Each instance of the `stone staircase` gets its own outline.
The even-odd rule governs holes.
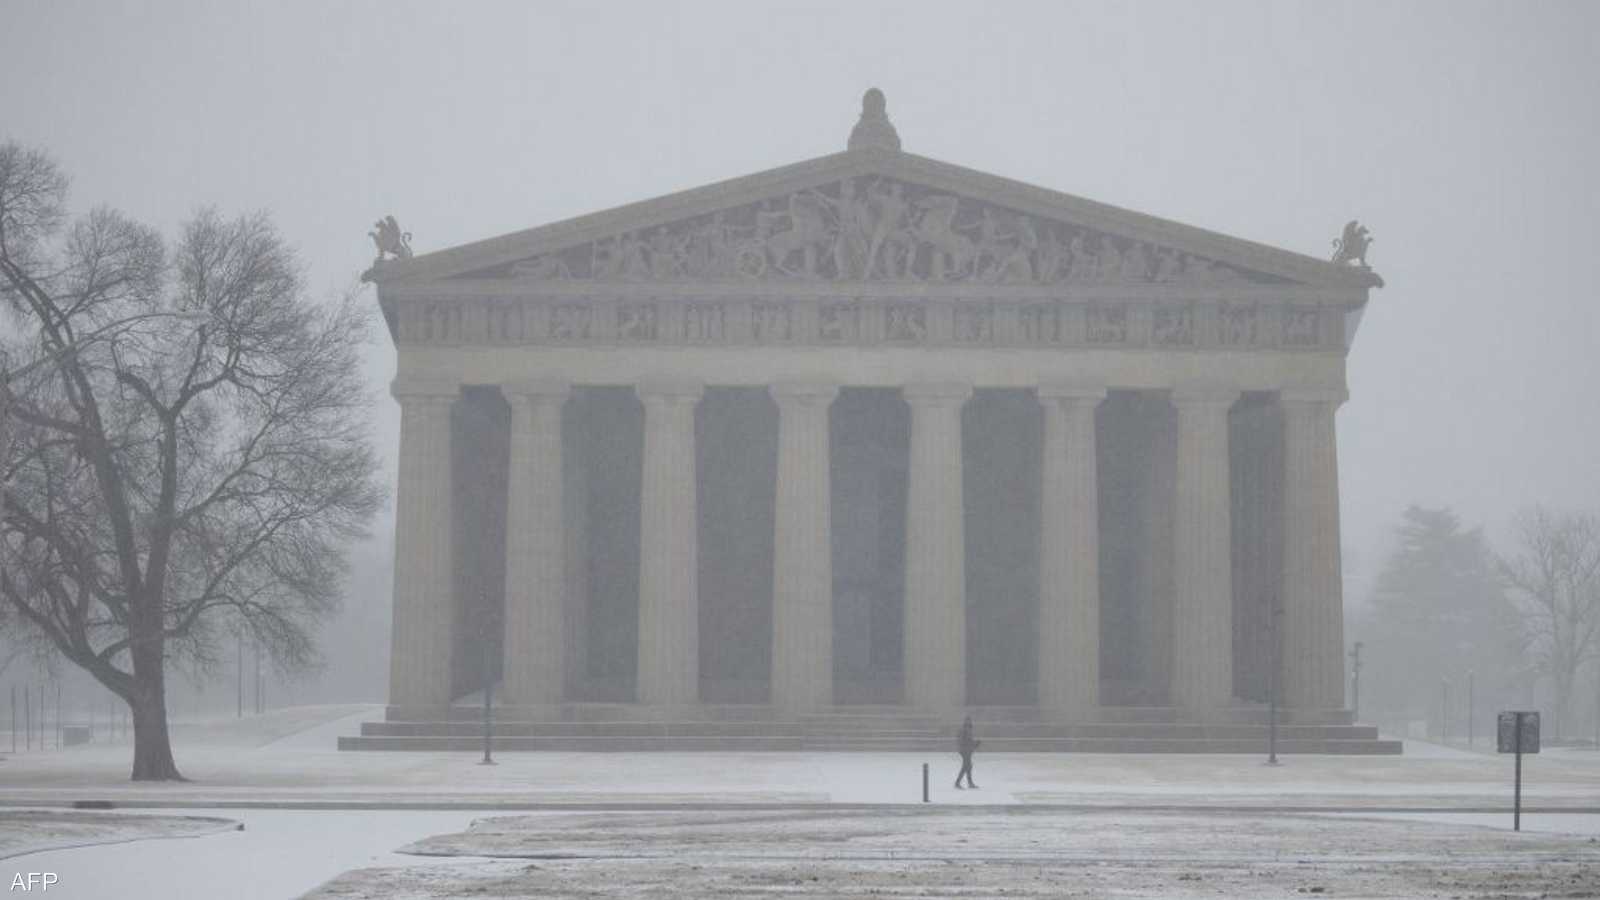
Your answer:
[[[647,709],[626,704],[571,704],[561,709],[561,719],[536,720],[514,719],[512,710],[496,714],[493,743],[495,751],[870,752],[952,752],[955,725],[937,716],[897,706],[843,706],[790,719],[777,717],[765,706],[709,706],[695,710],[693,716],[654,720]],[[971,710],[985,752],[1186,753],[1265,753],[1268,739],[1267,710],[1242,707],[1223,711],[1208,722],[1183,721],[1176,710],[1150,707],[1103,708],[1092,722],[1052,722],[1033,707],[984,707]],[[360,736],[339,738],[340,750],[471,751],[482,747],[481,708],[457,704],[445,720],[390,720],[362,723]],[[1379,739],[1376,727],[1351,723],[1349,713],[1332,713],[1279,721],[1278,752],[1285,754],[1381,755],[1401,753],[1400,741]]]

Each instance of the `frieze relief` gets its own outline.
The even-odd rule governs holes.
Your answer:
[[[620,305],[617,331],[619,338],[629,341],[653,341],[659,337],[659,321],[657,308],[654,304],[644,303],[628,303]]]
[[[1129,312],[1126,306],[1111,307],[1092,305],[1087,309],[1087,343],[1099,345],[1113,345],[1127,343],[1129,338]]]
[[[1178,351],[1271,349],[1301,351],[1338,350],[1343,346],[1342,312],[1336,307],[1267,300],[1160,303],[1061,300],[911,299],[892,297],[820,298],[802,301],[752,298],[691,299],[668,297],[639,299],[598,296],[526,298],[488,297],[401,302],[395,306],[398,343],[411,346],[481,344],[501,346],[583,344],[900,346],[1151,347]]]
[[[1319,336],[1320,312],[1314,307],[1288,307],[1283,312],[1282,337],[1284,346],[1295,348],[1314,348],[1318,346]]]
[[[1256,345],[1259,341],[1260,332],[1258,310],[1255,304],[1224,304],[1219,307],[1219,342],[1223,347],[1232,348],[1250,347]]]
[[[654,228],[626,232],[466,277],[496,276],[539,282],[574,280],[637,282],[797,281],[963,283],[1011,285],[1107,285],[1162,284],[1200,286],[1282,282],[1271,276],[1241,270],[1213,260],[1061,222],[1048,221],[1009,208],[887,178],[859,177]]]
[[[920,303],[910,302],[891,303],[886,309],[886,337],[890,342],[919,344],[925,342],[929,333],[926,306]]]
[[[1159,346],[1179,347],[1193,345],[1196,341],[1194,309],[1190,306],[1160,307],[1154,310],[1152,321],[1152,342]]]
[[[719,302],[691,302],[682,305],[683,336],[687,341],[695,343],[720,343],[725,341],[728,337],[726,304]]]

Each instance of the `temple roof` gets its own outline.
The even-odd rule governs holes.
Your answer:
[[[1313,257],[904,152],[881,92],[869,90],[845,151],[468,244],[375,264],[366,276],[383,287],[417,287],[439,281],[616,282],[972,282],[998,286],[1153,283],[1293,285],[1361,291],[1384,283],[1368,266]]]

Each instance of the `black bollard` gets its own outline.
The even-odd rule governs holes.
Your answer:
[[[929,785],[929,764],[923,762],[922,767],[922,801],[925,803],[930,802]]]

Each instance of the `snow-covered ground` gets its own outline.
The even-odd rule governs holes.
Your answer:
[[[228,900],[278,900],[299,896],[352,867],[425,865],[429,860],[396,854],[395,849],[427,835],[462,830],[476,817],[466,812],[225,810],[196,809],[187,813],[229,816],[245,826],[243,831],[228,831],[189,841],[137,842],[29,854],[9,860],[12,871],[55,872],[60,879],[47,896],[66,900],[165,900],[169,898],[224,898]],[[163,818],[159,813],[134,811],[128,817]]]
[[[557,896],[590,889],[626,896],[850,895],[851,891],[915,897],[942,890],[967,895],[1058,896],[1075,890],[1093,896],[1282,896],[1321,885],[1341,896],[1430,896],[1431,885],[1454,885],[1459,895],[1600,896],[1594,877],[1600,827],[1600,753],[1558,750],[1525,759],[1525,802],[1531,809],[1573,812],[1526,814],[1523,835],[1509,835],[1511,759],[1493,754],[1410,744],[1402,757],[1285,757],[1280,767],[1266,767],[1260,756],[978,755],[978,791],[955,791],[953,754],[640,754],[504,753],[496,766],[479,766],[477,753],[339,753],[335,739],[382,713],[379,707],[314,707],[178,727],[177,760],[192,782],[135,786],[126,780],[131,750],[126,744],[16,754],[0,765],[0,806],[62,806],[76,800],[110,800],[134,816],[211,815],[240,820],[246,830],[179,841],[139,842],[28,854],[11,860],[14,871],[57,871],[51,896],[140,900],[179,895],[254,900],[297,896],[352,869],[388,870],[342,877],[314,897],[447,897],[476,887],[513,896]],[[488,850],[457,838],[426,839],[465,831],[475,819],[543,809],[515,840],[546,849],[560,841],[621,852],[611,860],[506,860],[398,855],[394,850],[414,842],[473,854]],[[644,817],[696,816],[715,818],[669,828]],[[923,762],[932,764],[932,805],[920,804]],[[1296,810],[1342,810],[1340,815],[1289,814]]]
[[[980,791],[953,791],[954,753],[654,753],[501,753],[496,766],[479,766],[476,752],[337,752],[336,737],[355,733],[361,720],[381,715],[381,707],[314,707],[181,729],[176,749],[179,766],[192,781],[179,784],[131,784],[127,779],[131,749],[126,745],[88,746],[10,756],[0,768],[0,804],[53,805],[96,798],[124,804],[223,806],[234,804],[448,806],[462,808],[529,807],[564,804],[729,803],[918,803],[921,796],[921,764],[931,764],[933,799],[942,804],[1180,805],[1357,808],[1496,809],[1509,803],[1512,763],[1509,757],[1413,744],[1401,757],[1284,757],[1280,767],[1268,767],[1255,755],[979,754],[976,775]],[[1532,807],[1600,808],[1600,753],[1583,750],[1556,750],[1525,758],[1524,800]]]
[[[0,860],[55,849],[74,848],[161,838],[185,838],[238,830],[241,825],[236,821],[219,817],[143,815],[63,810],[2,810],[0,814]]]
[[[1226,813],[1064,812],[1023,808],[1000,812],[943,806],[864,809],[557,814],[479,820],[468,832],[435,837],[408,848],[418,853],[496,857],[457,865],[374,869],[348,873],[309,895],[316,900],[398,898],[429,900],[466,895],[549,897],[959,896],[964,897],[1279,897],[1298,894],[1400,898],[1536,896],[1586,897],[1600,895],[1600,847],[1595,838],[1382,818]]]
[[[155,900],[173,897],[224,897],[228,900],[277,900],[301,895],[347,871],[379,868],[412,870],[405,874],[363,875],[342,880],[315,897],[377,897],[404,881],[407,887],[395,896],[452,896],[499,874],[515,873],[531,862],[400,855],[397,849],[433,836],[463,832],[484,814],[460,811],[360,810],[200,810],[191,813],[229,816],[245,824],[245,830],[153,845],[134,843],[30,854],[10,861],[14,871],[52,871],[62,877],[49,896],[73,900]],[[1502,833],[1509,829],[1509,816],[1480,814],[1361,814],[1316,817],[1321,819],[1355,818],[1362,829],[1374,821],[1487,828]],[[1536,837],[1578,835],[1583,840],[1600,837],[1600,815],[1536,814],[1524,817],[1525,834]],[[1160,818],[1172,828],[1191,828],[1198,834],[1213,833],[1236,841],[1239,816],[1219,812],[1220,831],[1206,817],[1179,813]],[[1112,838],[1125,819],[1102,812],[1092,819],[1075,813],[1066,819],[1087,823]],[[978,810],[970,821],[974,833],[996,814]],[[406,894],[416,881],[435,885],[436,894]],[[985,845],[954,844],[948,852],[969,854]],[[1438,847],[1438,859],[1458,855],[1463,847]],[[821,812],[810,810],[813,828],[827,828]],[[1327,831],[1322,841],[1332,847],[1341,839],[1341,832]],[[1262,818],[1262,828],[1280,828],[1282,817]],[[1038,829],[1054,828],[1053,819],[1032,819]],[[618,860],[641,871],[640,860]],[[1150,814],[1129,814],[1126,821],[1149,818]],[[737,867],[751,867],[752,861],[730,860]],[[596,861],[591,868],[611,865],[613,861]],[[161,814],[133,812],[129,816]]]

